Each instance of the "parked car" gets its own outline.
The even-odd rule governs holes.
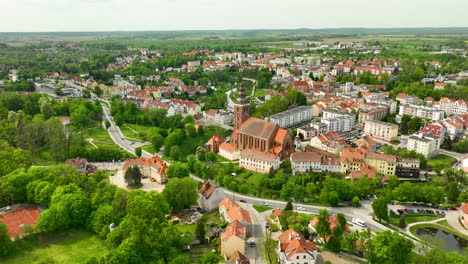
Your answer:
[[[240,200],[239,201],[243,203],[247,203],[247,201],[242,199]]]
[[[452,206],[448,208],[450,209],[448,210],[457,210],[457,208]]]
[[[401,209],[397,209],[397,210],[401,215],[407,213],[405,211]]]
[[[405,207],[404,211],[409,214],[410,213],[411,213],[408,208],[407,210]]]
[[[362,220],[358,218],[352,218],[352,223],[362,227],[366,227],[366,223]]]
[[[392,211],[395,215],[399,215],[401,214],[397,211],[399,210],[392,210]]]

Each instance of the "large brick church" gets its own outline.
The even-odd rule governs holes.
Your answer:
[[[290,156],[296,150],[292,139],[288,131],[280,128],[278,124],[258,118],[250,117],[249,109],[249,105],[245,97],[245,90],[242,83],[239,92],[239,99],[234,105],[234,130],[231,136],[230,142],[224,142],[219,147],[219,154],[224,157],[231,160],[239,159],[240,166],[254,171],[267,172],[272,167],[277,170],[282,160]]]

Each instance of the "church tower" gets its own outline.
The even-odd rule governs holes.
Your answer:
[[[238,129],[243,122],[249,117],[249,105],[247,101],[246,100],[244,87],[243,82],[240,83],[239,94],[239,99],[234,105],[234,129]]]

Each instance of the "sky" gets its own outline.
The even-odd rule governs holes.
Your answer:
[[[57,31],[129,31],[146,30],[150,31],[169,30],[204,30],[249,29],[344,28],[356,27],[377,28],[432,27],[468,27],[468,0],[323,0],[319,1],[315,0],[0,0],[2,15],[0,21],[0,32],[34,32]]]

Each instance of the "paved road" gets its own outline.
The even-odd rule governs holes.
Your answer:
[[[230,97],[231,93],[236,91],[238,89],[234,88],[230,90],[225,93],[227,97],[227,104],[228,108],[232,108],[230,109],[234,108],[234,102]]]

